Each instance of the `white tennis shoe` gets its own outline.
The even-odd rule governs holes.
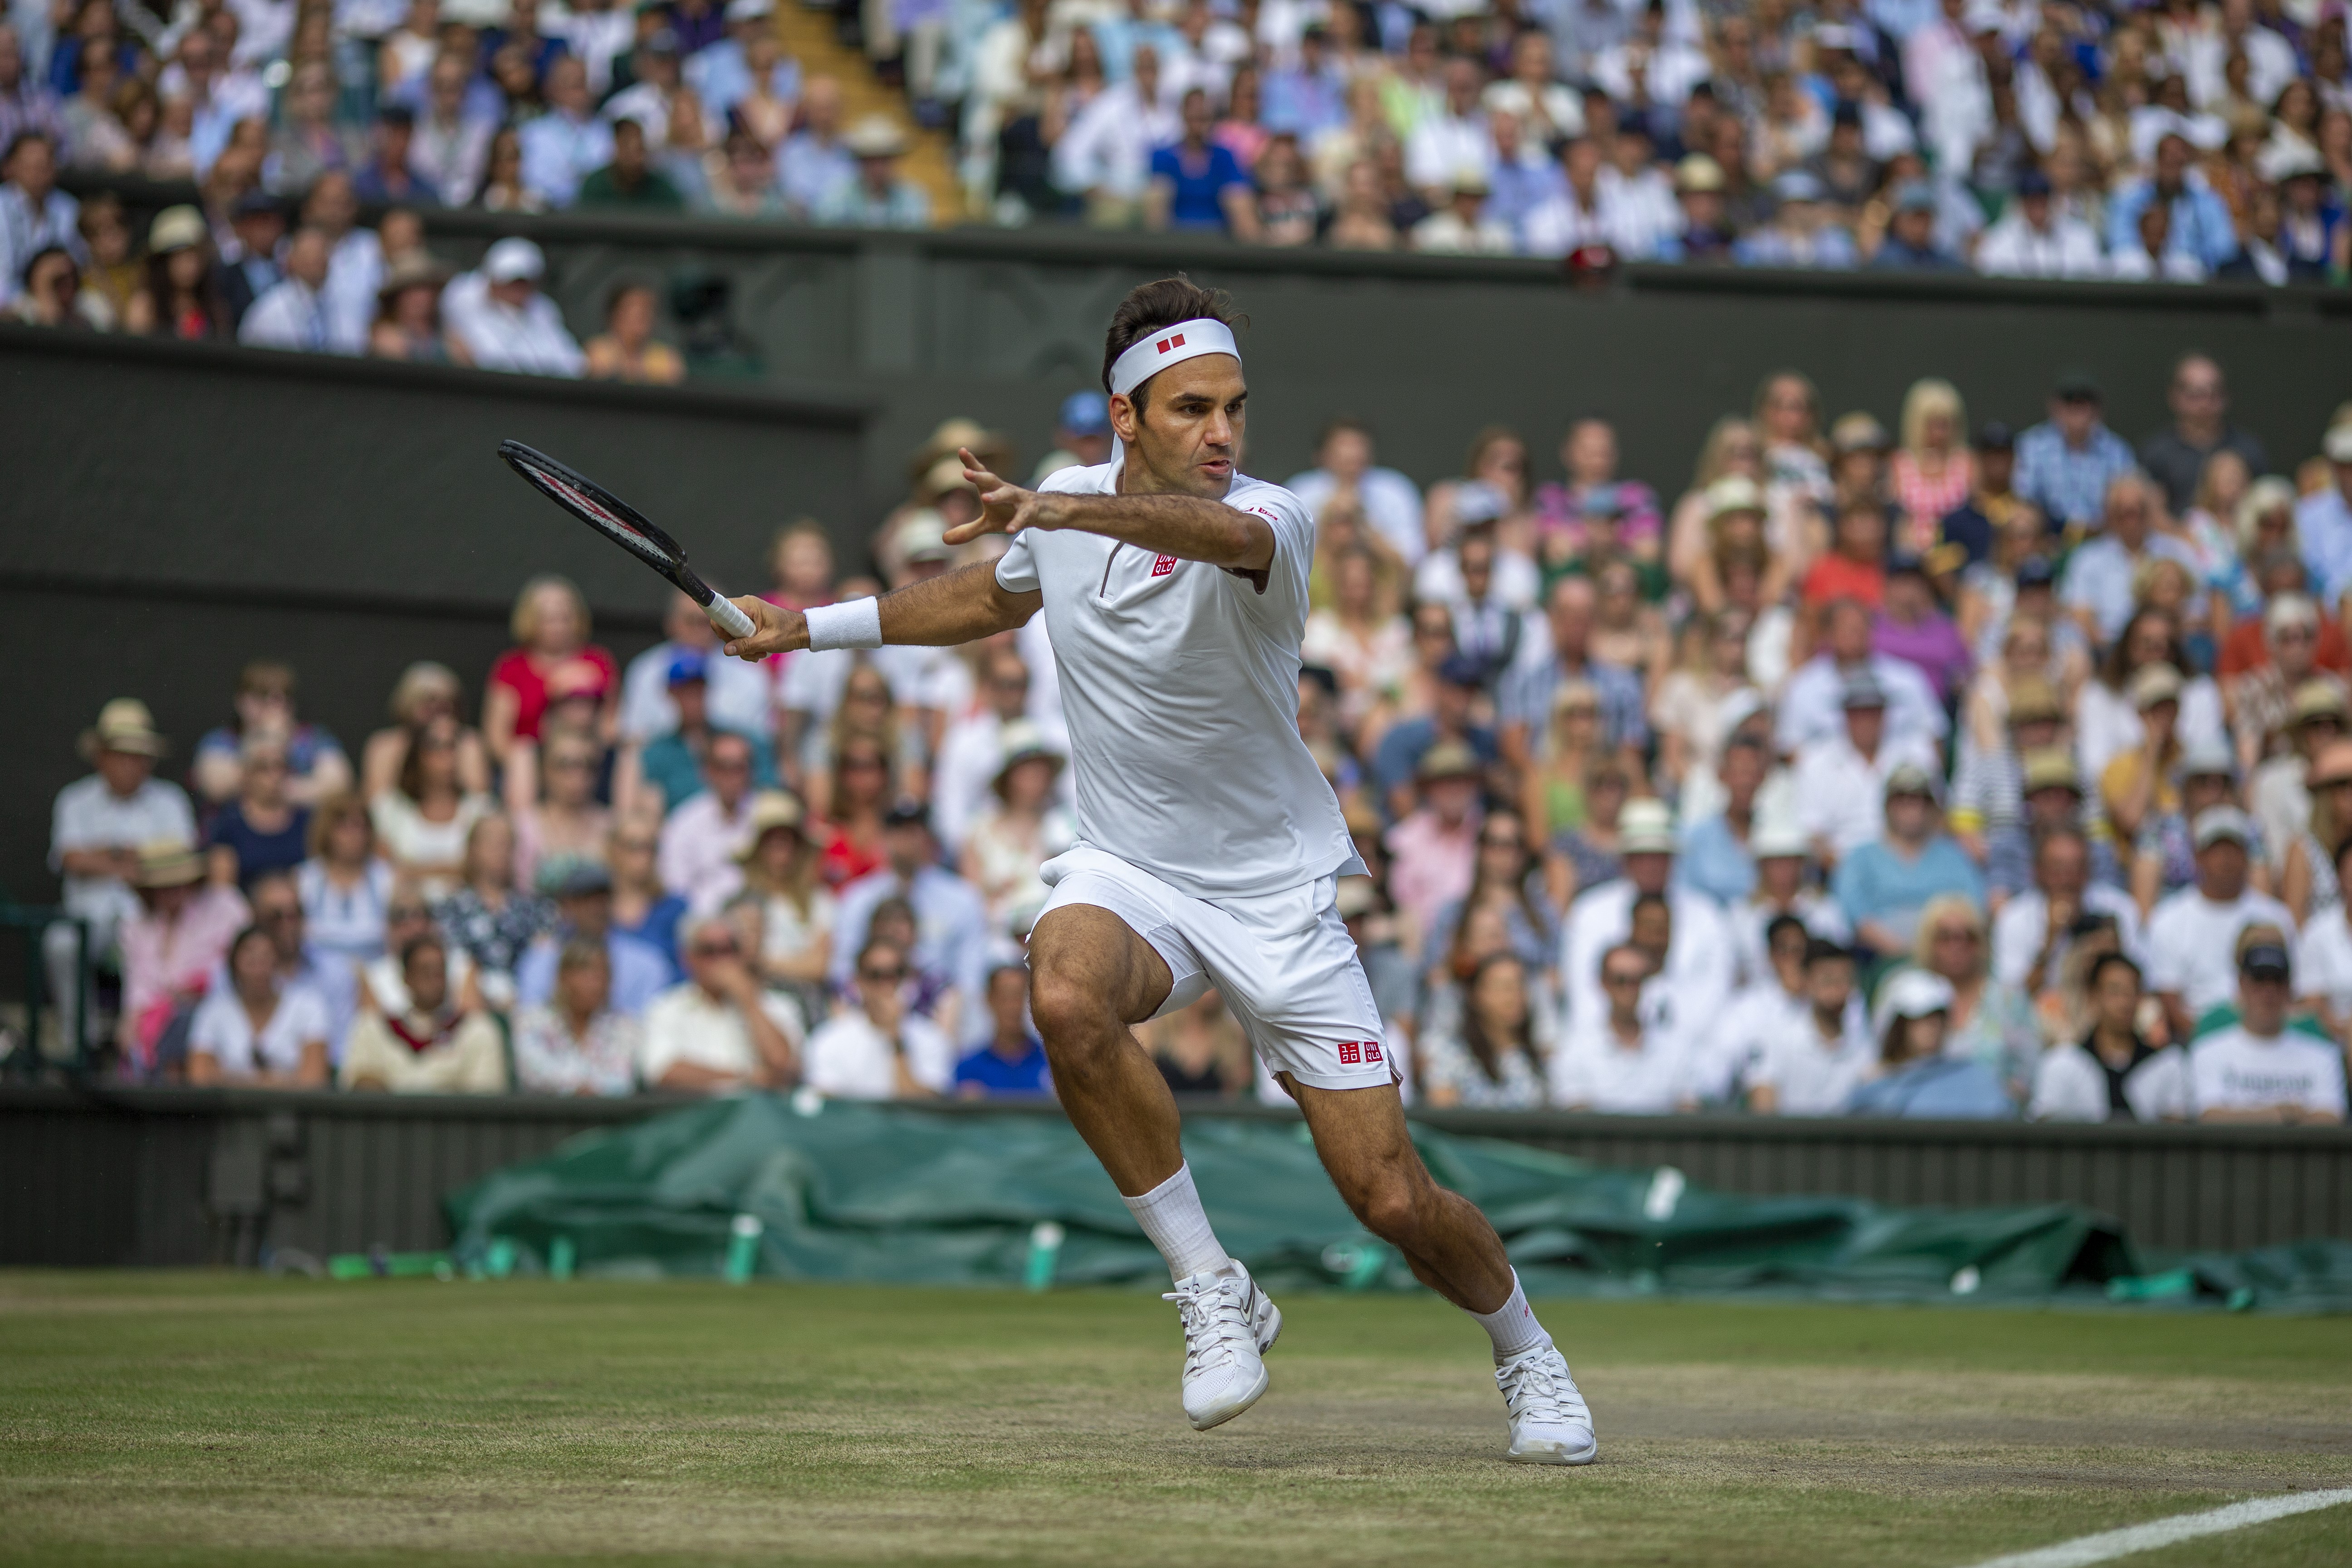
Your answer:
[[[1237,1274],[1198,1273],[1181,1279],[1162,1299],[1177,1302],[1185,1332],[1186,1349],[1181,1402],[1194,1429],[1206,1431],[1245,1412],[1266,1392],[1270,1381],[1261,1357],[1279,1338],[1281,1312],[1243,1268]]]
[[[1597,1442],[1590,1412],[1559,1351],[1551,1344],[1513,1357],[1497,1367],[1495,1374],[1509,1412],[1510,1443],[1506,1458],[1516,1462],[1574,1466],[1591,1463],[1597,1455]]]

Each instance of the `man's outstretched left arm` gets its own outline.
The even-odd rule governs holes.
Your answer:
[[[980,563],[905,586],[869,602],[877,615],[882,645],[952,647],[1024,625],[1042,605],[1042,595],[1036,591],[1014,592],[997,583],[993,563]],[[810,647],[808,616],[751,595],[731,600],[755,624],[752,635],[726,642],[725,653],[754,662],[776,653]],[[832,646],[868,646],[860,640]]]
[[[983,515],[948,532],[947,542],[956,545],[994,531],[1016,536],[1028,529],[1081,531],[1124,542],[1156,553],[1201,562],[1256,577],[1270,569],[1276,554],[1276,536],[1265,519],[1215,500],[1165,493],[1108,495],[1030,490],[1012,484],[983,469],[965,452],[966,477],[980,489]]]

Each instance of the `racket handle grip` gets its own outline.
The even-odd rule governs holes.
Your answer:
[[[756,628],[749,616],[727,597],[714,592],[706,610],[710,620],[731,637],[750,637]]]

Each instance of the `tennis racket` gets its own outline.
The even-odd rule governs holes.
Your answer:
[[[634,508],[572,468],[524,444],[509,439],[500,443],[498,455],[540,492],[652,568],[703,607],[713,622],[732,638],[751,636],[754,624],[737,605],[714,592],[688,563],[685,552],[677,542]]]

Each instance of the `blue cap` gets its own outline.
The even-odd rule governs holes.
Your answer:
[[[1070,395],[1061,405],[1057,419],[1060,427],[1076,435],[1099,436],[1110,433],[1107,398],[1097,392],[1080,392]]]
[[[686,648],[674,657],[667,669],[667,683],[672,686],[689,681],[707,681],[709,662],[706,655],[698,651]]]
[[[1447,657],[1441,664],[1437,673],[1442,682],[1459,687],[1476,687],[1483,684],[1486,671],[1486,662],[1474,656],[1457,652]]]

